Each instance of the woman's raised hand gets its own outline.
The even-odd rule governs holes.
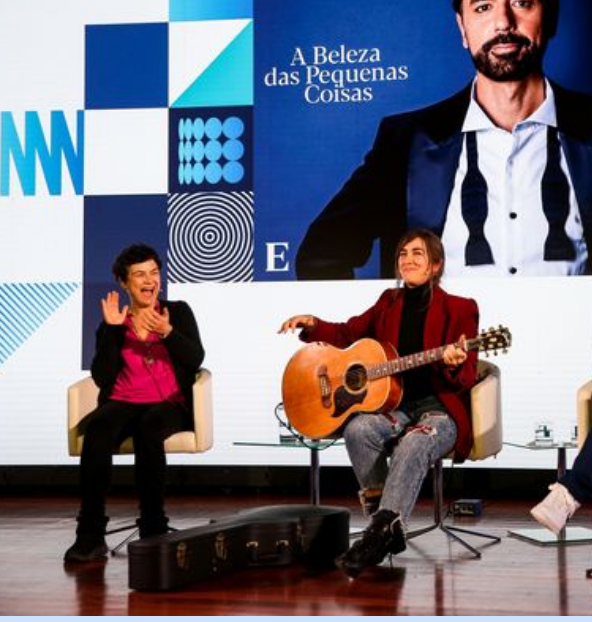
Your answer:
[[[297,329],[306,328],[313,328],[316,324],[316,318],[311,315],[296,315],[283,322],[278,332],[280,334],[288,332],[293,332]]]
[[[129,306],[125,305],[120,311],[119,306],[119,293],[116,291],[112,291],[107,294],[106,298],[101,300],[101,304],[104,321],[108,324],[113,325],[119,325],[123,324],[128,312]]]

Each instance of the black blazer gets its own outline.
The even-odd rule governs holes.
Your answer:
[[[450,98],[421,110],[389,116],[382,120],[373,146],[362,164],[309,227],[297,253],[296,272],[298,279],[348,279],[354,277],[354,269],[364,266],[371,254],[375,240],[380,242],[380,277],[392,278],[394,271],[394,252],[401,235],[410,228],[423,227],[441,235],[462,148],[462,127],[470,101],[471,85]],[[592,253],[592,97],[553,85],[557,112],[559,134],[576,194],[588,249]]]
[[[188,408],[191,412],[193,406],[192,387],[195,380],[195,376],[203,361],[205,354],[197,325],[192,311],[188,304],[182,301],[171,301],[159,300],[161,307],[169,310],[170,320],[173,330],[163,341],[171,357],[176,377]],[[126,329],[125,325],[109,325],[102,321],[97,330],[96,337],[96,351],[91,366],[91,374],[100,391],[98,401],[100,405],[109,398],[119,373],[123,366],[123,360],[121,353]]]

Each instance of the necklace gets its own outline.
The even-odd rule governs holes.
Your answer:
[[[131,323],[133,331],[137,337],[139,342],[143,347],[144,351],[143,360],[146,366],[150,366],[154,363],[155,359],[152,350],[153,346],[153,342],[149,340],[149,332],[143,340],[136,327],[134,318],[132,315],[131,319]]]
[[[145,350],[144,357],[143,355],[143,360],[146,365],[151,366],[154,362],[154,357],[152,351],[152,342],[145,341],[141,343],[143,343]]]

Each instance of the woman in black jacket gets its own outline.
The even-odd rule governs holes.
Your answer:
[[[103,557],[108,551],[104,537],[108,517],[105,512],[106,497],[111,478],[112,456],[122,441],[129,437],[133,438],[135,457],[135,481],[139,497],[140,515],[138,522],[141,537],[162,534],[168,530],[168,520],[164,508],[165,472],[166,462],[163,440],[176,432],[192,429],[192,384],[204,358],[204,350],[193,313],[185,302],[166,301],[158,298],[161,285],[161,261],[155,250],[143,244],[135,244],[123,250],[113,264],[113,275],[129,295],[129,303],[120,308],[119,293],[110,291],[102,302],[103,321],[97,330],[96,351],[91,368],[92,377],[100,389],[98,407],[81,422],[84,440],[80,466],[81,498],[76,541],[65,553],[65,561],[89,561]]]

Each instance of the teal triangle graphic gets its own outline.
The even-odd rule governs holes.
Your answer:
[[[80,286],[76,283],[10,283],[0,285],[0,367]]]
[[[254,98],[253,93],[253,25],[251,21],[183,94],[172,104],[172,108],[215,106],[232,106],[253,105]]]

